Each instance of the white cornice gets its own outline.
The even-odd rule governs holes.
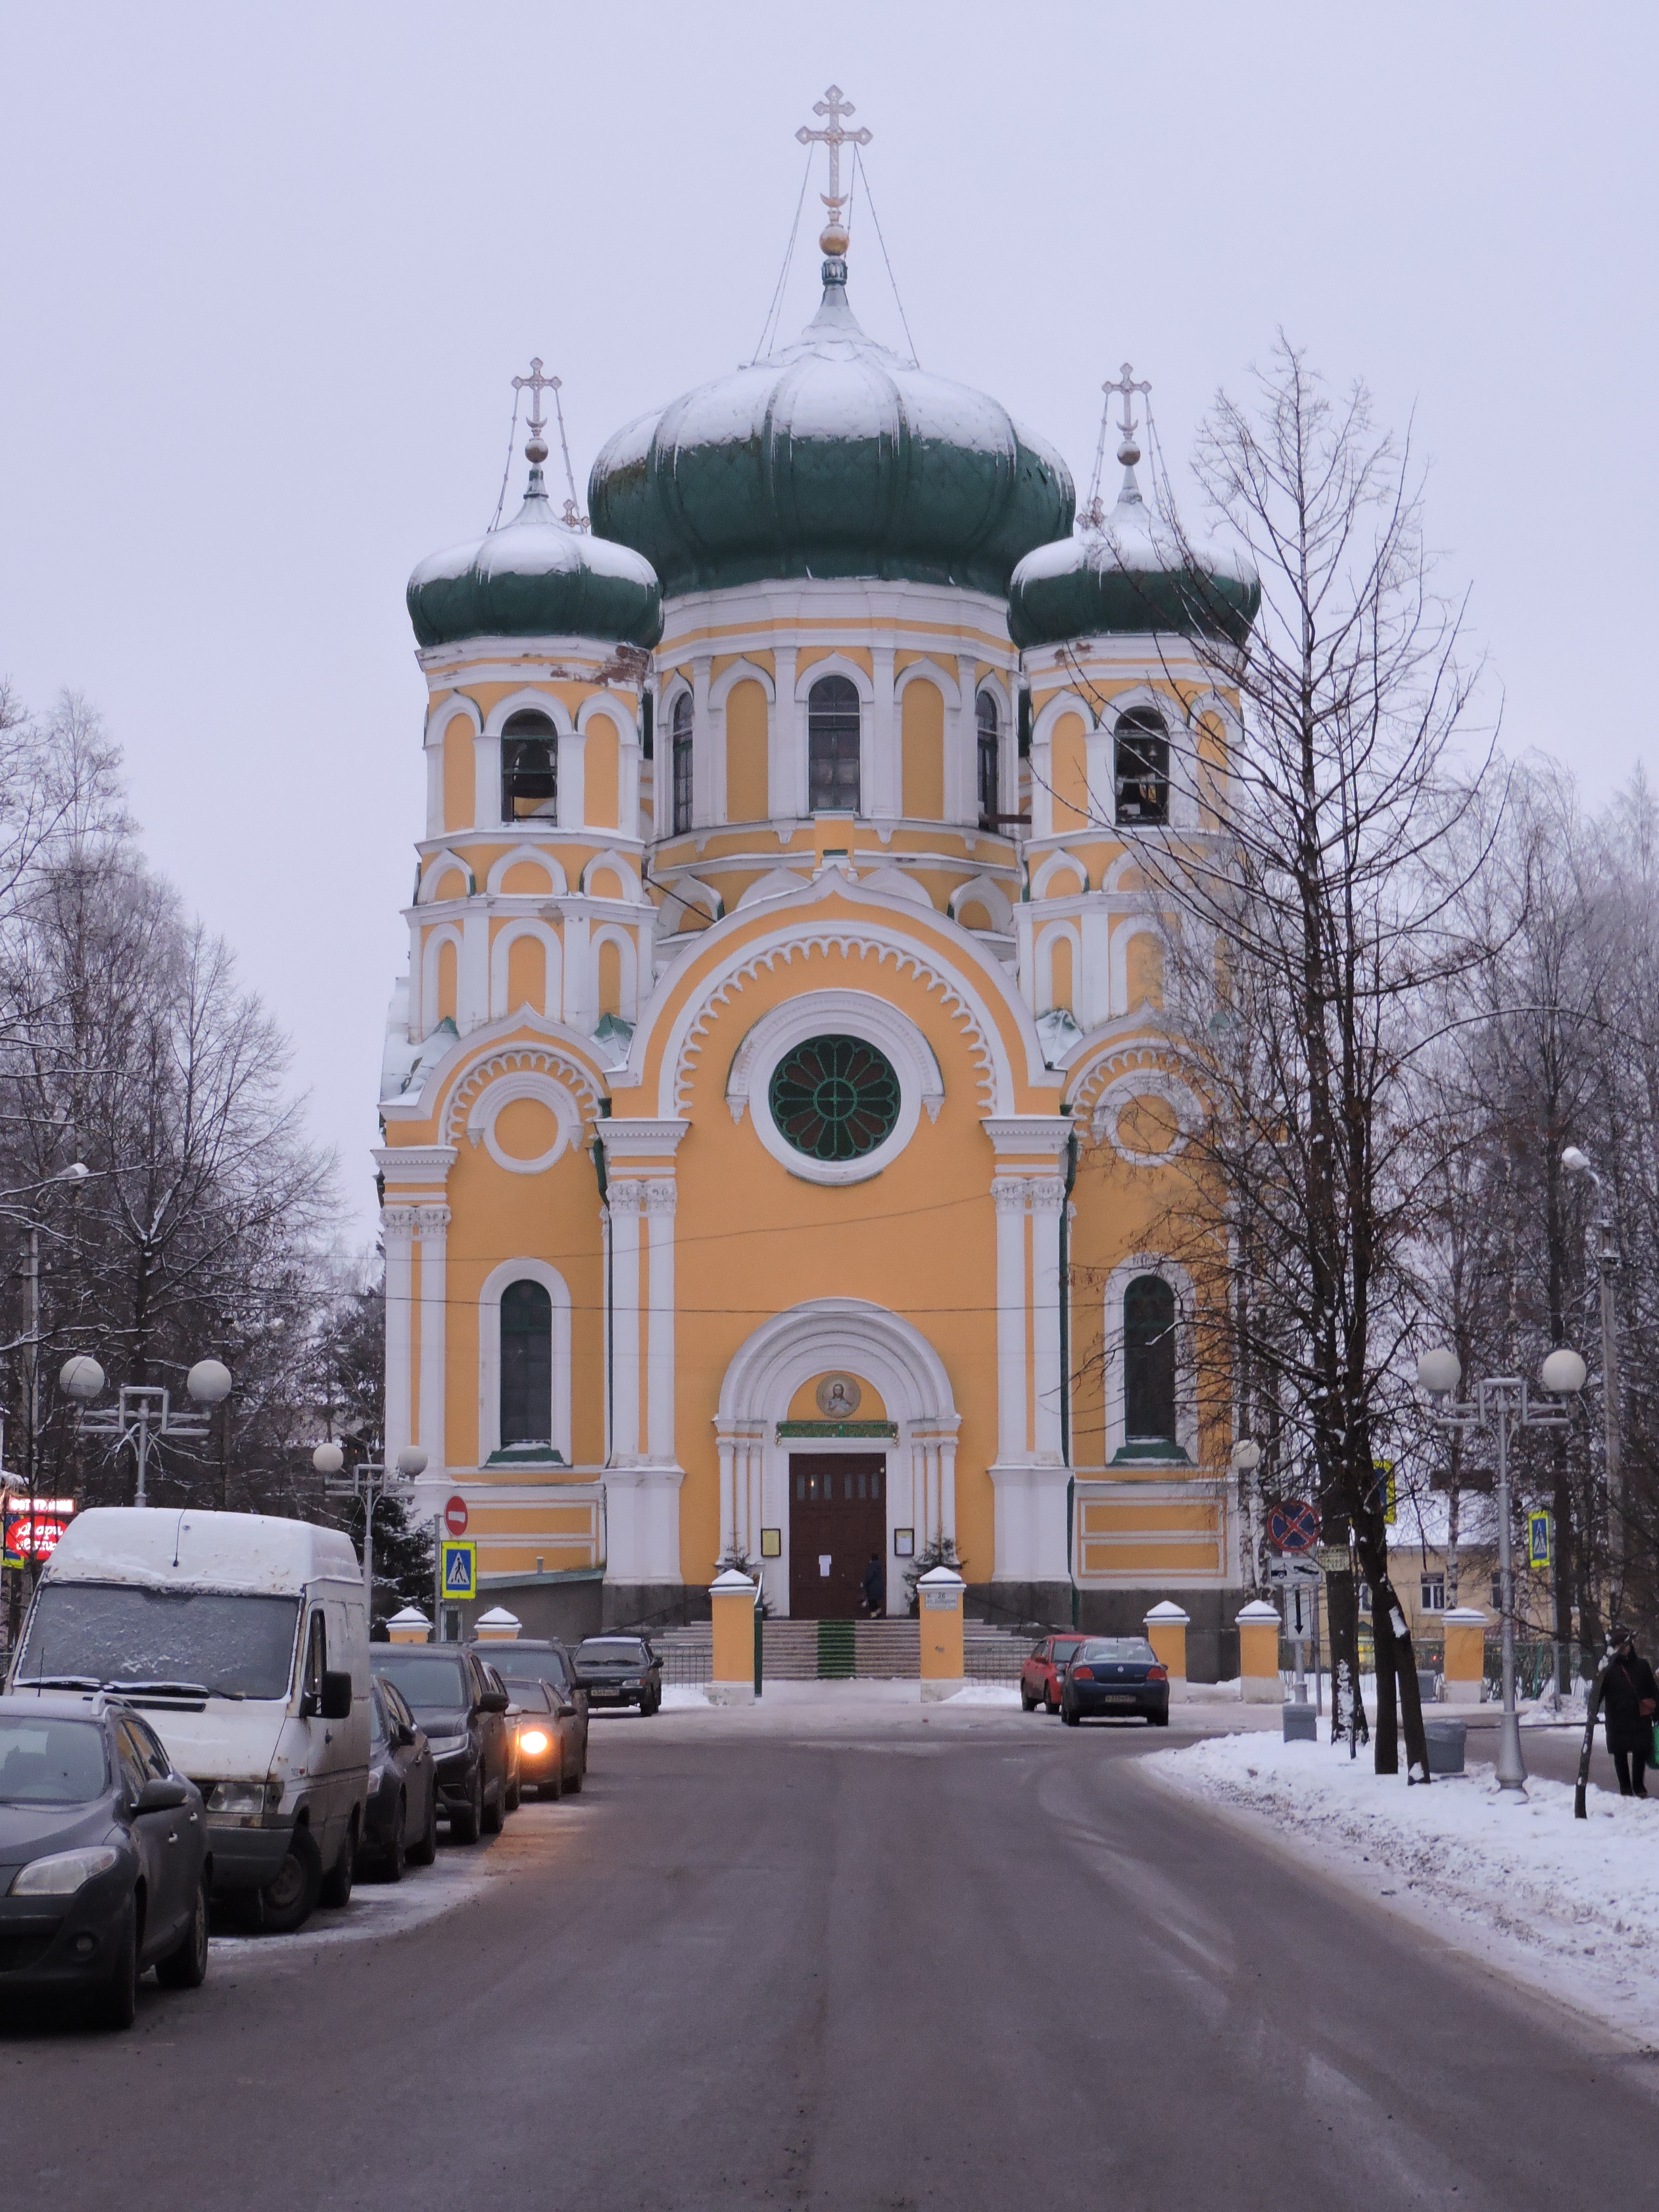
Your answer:
[[[596,1127],[608,1159],[626,1160],[658,1158],[675,1152],[691,1125],[681,1119],[603,1119]]]
[[[418,1146],[374,1149],[373,1157],[389,1185],[434,1186],[441,1188],[458,1157],[457,1148],[447,1146]]]
[[[1065,1150],[1068,1139],[1074,1133],[1074,1123],[1071,1116],[1017,1115],[984,1118],[981,1124],[994,1146],[999,1157],[1037,1154],[1057,1155]]]

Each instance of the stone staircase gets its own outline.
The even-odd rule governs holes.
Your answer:
[[[768,1619],[763,1629],[763,1679],[777,1680],[917,1680],[920,1671],[920,1625],[913,1619],[867,1621],[828,1621]],[[1015,1682],[1034,1638],[1028,1633],[969,1621],[964,1626],[964,1668],[969,1679]],[[663,1659],[665,1682],[690,1684],[709,1680],[712,1674],[712,1626],[702,1623],[655,1631],[651,1640]]]

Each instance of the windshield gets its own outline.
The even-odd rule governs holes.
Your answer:
[[[569,1680],[568,1666],[562,1651],[514,1646],[509,1647],[507,1659],[496,1658],[493,1662],[508,1681],[544,1680],[568,1688]]]
[[[1142,1638],[1122,1638],[1090,1640],[1076,1655],[1080,1661],[1139,1664],[1156,1664],[1156,1655],[1150,1644]]]
[[[0,1803],[82,1804],[98,1797],[107,1785],[103,1730],[93,1723],[69,1720],[0,1719]]]
[[[523,1709],[545,1711],[552,1710],[552,1702],[544,1682],[538,1679],[532,1680],[508,1677],[505,1685],[514,1703]]]
[[[637,1667],[647,1663],[641,1644],[631,1640],[595,1640],[584,1641],[576,1656],[578,1662],[595,1665]]]
[[[455,1709],[470,1706],[471,1698],[459,1658],[422,1650],[393,1649],[376,1649],[371,1656],[374,1672],[392,1680],[413,1710]]]
[[[40,1590],[14,1680],[17,1687],[55,1677],[80,1677],[102,1684],[179,1687],[234,1698],[285,1699],[289,1692],[300,1601],[296,1596],[183,1589],[158,1589],[135,1585],[47,1582]]]

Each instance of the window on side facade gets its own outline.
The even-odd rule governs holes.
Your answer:
[[[544,1285],[532,1280],[519,1280],[509,1285],[502,1293],[500,1311],[500,1432],[501,1447],[536,1443],[550,1444],[552,1420],[552,1314],[550,1296]]]
[[[693,703],[690,694],[682,692],[674,702],[672,721],[672,833],[678,835],[690,830],[692,825],[693,758]]]
[[[1425,1613],[1443,1613],[1445,1608],[1445,1586],[1443,1574],[1425,1574],[1420,1577],[1420,1610]]]
[[[1000,793],[1000,726],[997,702],[990,691],[982,690],[976,696],[975,710],[977,740],[977,786],[980,823],[981,828],[997,828],[1001,805]]]
[[[1125,1436],[1129,1441],[1176,1441],[1176,1316],[1175,1292],[1164,1279],[1144,1274],[1129,1282],[1123,1298],[1123,1352]]]
[[[1115,726],[1115,809],[1117,823],[1129,825],[1167,823],[1169,805],[1169,741],[1164,724],[1155,710],[1137,708],[1124,714]]]
[[[811,811],[858,811],[860,802],[860,709],[857,688],[845,676],[826,676],[811,687],[808,702],[809,769],[809,807]]]
[[[527,819],[556,821],[556,730],[550,717],[534,710],[524,710],[509,716],[501,731],[502,820],[507,823]]]

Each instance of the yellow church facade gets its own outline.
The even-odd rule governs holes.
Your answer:
[[[1190,639],[1158,627],[1157,526],[1139,506],[1128,429],[1124,497],[1079,528],[1066,465],[991,400],[876,346],[852,315],[838,178],[832,175],[821,309],[799,341],[619,431],[592,470],[590,528],[547,500],[538,363],[528,495],[513,523],[421,565],[409,590],[428,702],[424,834],[380,1087],[388,1452],[412,1441],[429,1455],[422,1501],[465,1498],[484,1595],[535,1624],[693,1619],[720,1563],[758,1570],[775,1614],[848,1618],[871,1597],[902,1613],[917,1568],[947,1556],[990,1618],[1129,1626],[1170,1596],[1192,1616],[1192,1671],[1215,1671],[1243,1580],[1226,1393],[1200,1391],[1193,1352],[1197,1302],[1217,1293],[1163,1249],[1200,1097],[1161,1018],[1164,927],[1149,899],[1144,843],[1215,833],[1229,714]],[[831,90],[831,151],[848,108]]]

